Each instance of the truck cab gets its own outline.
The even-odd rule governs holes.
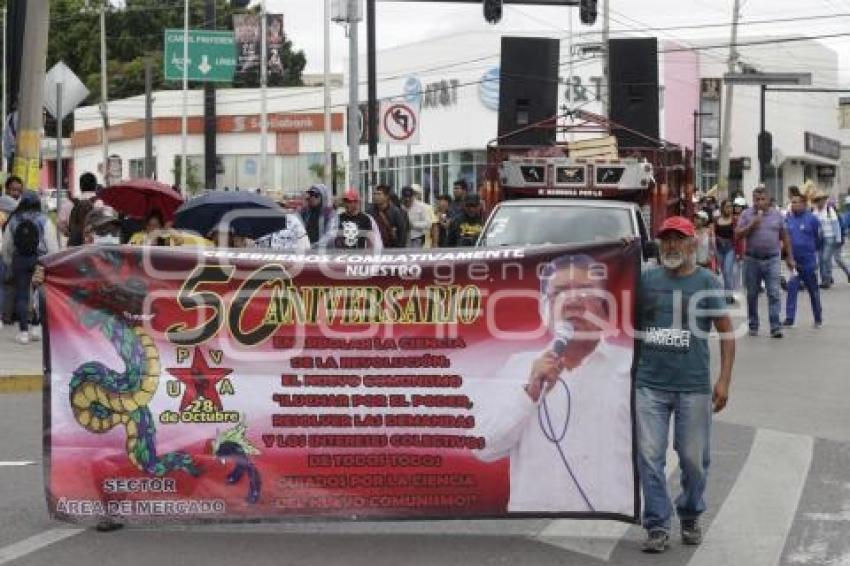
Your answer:
[[[650,233],[656,184],[651,163],[634,158],[609,160],[576,159],[565,157],[510,156],[499,165],[499,201],[492,209],[478,242],[480,246],[536,245],[614,241],[626,238],[642,241],[644,263],[648,261],[658,253]]]
[[[476,245],[489,247],[578,243],[609,242],[627,238],[640,240],[643,244],[643,261],[647,262],[656,255],[656,245],[652,242],[639,206],[630,202],[581,199],[524,199],[504,202],[497,205],[488,219]]]

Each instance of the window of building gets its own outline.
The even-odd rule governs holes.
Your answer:
[[[145,172],[145,162],[144,158],[139,159],[129,159],[129,178],[141,178],[146,177]],[[156,174],[157,168],[156,161],[156,157],[152,157],[152,170],[153,174],[152,178],[156,179]]]

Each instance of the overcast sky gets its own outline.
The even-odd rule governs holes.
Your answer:
[[[567,34],[570,13],[574,12],[575,32],[591,29],[578,24],[577,8],[506,5],[502,22],[494,27],[484,22],[480,3],[462,4],[379,0],[377,4],[378,49],[453,33],[487,30],[501,34],[519,31]],[[740,33],[741,38],[775,35],[817,35],[845,33],[849,36],[822,41],[838,52],[842,85],[850,86],[850,0],[741,0],[743,6]],[[717,27],[651,32],[663,40],[679,40],[687,43],[689,39],[729,37],[733,0],[611,0],[612,30],[713,24]],[[268,11],[285,13],[286,31],[296,48],[305,50],[308,62],[307,73],[321,72],[323,63],[323,30],[322,26],[323,0],[267,0]],[[343,27],[331,24],[331,51],[332,71],[344,72],[348,49]],[[835,14],[845,15],[827,19],[767,24],[750,24],[746,22]],[[361,49],[365,49],[365,29],[361,26]]]

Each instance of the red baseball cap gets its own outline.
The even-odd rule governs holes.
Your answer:
[[[695,228],[692,222],[686,218],[681,216],[673,216],[666,219],[662,224],[657,235],[662,238],[667,232],[675,231],[687,237],[695,237]]]
[[[344,192],[343,197],[343,201],[355,202],[359,202],[360,198],[358,191],[352,188],[349,188]]]

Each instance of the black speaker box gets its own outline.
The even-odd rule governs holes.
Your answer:
[[[560,41],[556,39],[540,38],[503,37],[501,47],[498,135],[500,145],[552,145],[555,141],[555,127],[533,128],[528,126],[556,116],[557,112]],[[515,131],[530,127],[518,133]]]
[[[659,114],[658,51],[656,38],[610,39],[609,44],[610,119],[616,124],[637,132],[642,135],[635,134],[622,128],[612,127],[612,133],[617,137],[619,148],[657,147],[659,135]]]

